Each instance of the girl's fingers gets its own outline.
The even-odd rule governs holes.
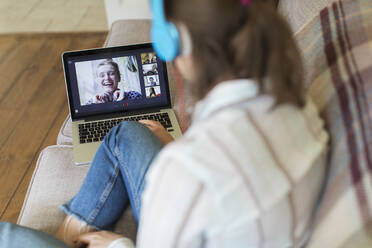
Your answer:
[[[155,127],[159,125],[160,123],[155,121],[149,120],[139,120],[139,122],[147,126]]]

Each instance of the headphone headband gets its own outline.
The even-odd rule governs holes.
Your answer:
[[[163,0],[151,0],[151,6],[153,17],[153,21],[167,22],[165,17],[164,2]]]
[[[163,0],[151,0],[151,5],[153,16],[153,20],[151,32],[152,39],[154,43],[154,47],[155,51],[159,57],[161,59],[165,61],[170,61],[174,59],[181,54],[180,43],[180,36],[179,32],[174,24],[166,20],[164,8],[164,4]]]

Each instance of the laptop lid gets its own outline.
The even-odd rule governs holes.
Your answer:
[[[156,57],[151,43],[133,45],[66,52],[62,54],[66,85],[71,116],[72,120],[89,119],[97,119],[119,115],[132,114],[138,112],[149,112],[165,108],[171,108],[169,85],[166,64]]]

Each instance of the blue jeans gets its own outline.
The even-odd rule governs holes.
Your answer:
[[[145,177],[149,167],[154,158],[162,148],[162,144],[158,138],[145,126],[136,122],[122,122],[111,130],[106,136],[98,150],[92,163],[89,171],[77,195],[66,204],[61,207],[64,212],[75,217],[84,222],[99,229],[111,229],[123,212],[130,202],[137,225],[141,207],[141,196],[145,186]],[[15,225],[10,223],[0,222],[0,248],[6,248],[10,247],[15,248],[27,247],[32,248],[67,248],[68,246],[51,236],[45,233]]]
[[[163,146],[159,139],[145,126],[137,122],[122,122],[111,130],[105,137],[98,150],[92,163],[89,171],[77,195],[61,208],[66,214],[71,215],[83,222],[98,229],[112,229],[116,222],[121,216],[126,207],[131,204],[136,223],[138,223],[141,207],[141,198],[145,185],[145,176],[154,158],[159,152]]]

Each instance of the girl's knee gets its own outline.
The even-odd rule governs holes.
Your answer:
[[[106,136],[105,138],[105,142],[111,146],[116,146],[123,142],[127,143],[130,142],[134,142],[139,139],[139,138],[144,139],[148,136],[152,135],[151,131],[145,126],[142,124],[138,122],[132,121],[123,121],[113,128],[110,131]]]
[[[123,121],[116,126],[114,131],[113,132],[116,137],[120,137],[122,139],[133,139],[134,135],[136,137],[140,136],[140,134],[149,132],[148,128],[146,127],[142,124],[138,122],[132,121]]]
[[[135,129],[133,130],[139,129],[143,129],[145,126],[142,124],[136,121],[124,121],[120,123],[116,126],[121,130],[133,131],[131,130]]]

